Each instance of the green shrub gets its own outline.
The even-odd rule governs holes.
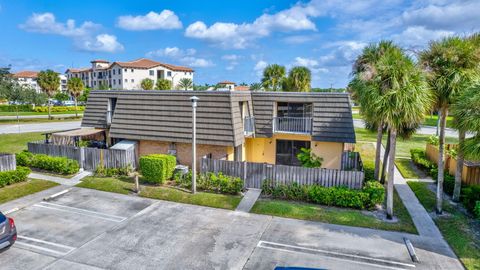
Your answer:
[[[452,195],[454,190],[455,182],[455,177],[446,172],[445,171],[444,177],[443,188],[444,192],[450,195]],[[435,179],[437,176],[438,175],[435,175]]]
[[[74,112],[75,110],[75,106],[52,106],[51,108],[51,112]],[[36,112],[48,112],[48,106],[36,106],[34,110]],[[77,110],[80,111],[84,111],[86,107],[82,106],[77,106]]]
[[[299,160],[303,167],[312,168],[314,168],[321,167],[323,160],[323,158],[319,157],[312,152],[310,148],[304,148],[302,147],[296,157]]]
[[[427,142],[427,143],[432,145],[437,146],[439,145],[439,137],[434,135],[432,135],[428,137]]]
[[[208,191],[212,191],[217,193],[230,194],[238,194],[242,190],[243,186],[243,182],[240,178],[231,176],[224,175],[221,173],[216,174],[211,172],[204,174],[197,174],[197,188],[201,190]],[[190,171],[184,175],[176,174],[174,177],[176,184],[181,187],[190,189],[192,184],[192,172]]]
[[[162,154],[151,154],[153,155],[142,156],[139,162],[140,166],[140,170],[145,181],[150,183],[159,184],[163,184],[167,180],[172,178],[175,168],[176,164],[176,160],[175,156]]]
[[[29,168],[21,166],[17,166],[16,170],[0,172],[0,187],[4,187],[4,186],[16,183],[25,181],[28,177],[28,175],[32,172]]]
[[[95,173],[97,176],[106,177],[107,177],[128,176],[132,171],[133,173],[133,169],[131,165],[125,166],[127,167],[117,168],[106,168],[102,165],[100,165],[96,167]]]
[[[464,205],[467,210],[473,213],[474,210],[477,204],[477,201],[480,201],[480,185],[470,185],[468,186],[463,188],[461,192],[462,196],[462,201]]]
[[[325,187],[318,185],[299,185],[298,183],[294,183],[287,185],[282,184],[276,185],[270,180],[265,180],[262,184],[262,192],[266,195],[276,198],[289,200],[304,201],[325,205],[361,209],[368,209],[383,202],[385,193],[384,187],[379,183],[375,181],[367,181],[362,189],[363,190],[356,190],[345,187]]]
[[[374,174],[375,166],[373,161],[366,160],[368,161],[364,161],[363,166],[365,178],[364,177],[365,181],[377,180],[374,178]]]
[[[18,107],[18,111],[21,112],[28,112],[32,111],[32,106],[30,105],[0,105],[0,112],[16,112]]]
[[[24,151],[16,155],[16,160],[18,165],[23,166],[27,166],[57,173],[66,174],[72,174],[78,172],[79,168],[79,163],[75,160],[69,159],[65,157],[55,157],[42,154],[33,154],[27,151]]]
[[[433,169],[436,168],[436,164],[427,159],[425,151],[422,149],[417,149],[411,149],[410,152],[412,161],[420,168],[428,172],[429,172]]]
[[[476,201],[476,202],[473,212],[476,218],[479,219],[480,219],[480,201]]]

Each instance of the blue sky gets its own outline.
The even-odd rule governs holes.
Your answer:
[[[125,61],[145,57],[168,63],[193,67],[196,71],[194,79],[196,84],[213,83],[224,80],[250,83],[259,81],[261,72],[266,65],[276,63],[284,65],[288,68],[297,65],[308,66],[312,71],[312,87],[343,87],[348,83],[352,62],[366,44],[384,39],[391,39],[412,52],[423,49],[430,40],[456,34],[467,35],[480,29],[480,1],[456,1],[434,0],[403,1],[395,0],[347,0],[341,1],[321,0],[299,1],[274,0],[250,1],[151,1],[144,0],[128,1],[109,0],[95,1],[85,0],[77,2],[67,1],[44,1],[0,0],[0,23],[2,31],[0,42],[0,66],[12,65],[13,70],[37,70],[49,68],[62,72],[70,67],[87,67],[90,60],[100,58],[113,61]]]

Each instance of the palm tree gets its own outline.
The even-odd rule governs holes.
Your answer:
[[[67,88],[70,94],[74,99],[75,107],[75,113],[76,117],[78,117],[77,106],[77,100],[78,98],[82,93],[84,89],[84,85],[81,79],[79,78],[72,78],[67,81]]]
[[[49,100],[48,101],[48,116],[50,120],[51,118],[51,104],[50,100],[55,94],[58,90],[60,86],[60,79],[59,74],[51,70],[47,70],[45,71],[40,71],[38,75],[37,82],[40,87],[44,93],[48,96]]]
[[[250,86],[250,90],[253,91],[263,90],[262,89],[262,84],[258,83],[252,83]]]
[[[191,89],[193,87],[193,83],[191,79],[187,78],[183,78],[179,80],[179,82],[178,86],[180,89],[187,90]]]
[[[148,78],[146,78],[141,81],[141,86],[143,90],[152,90],[154,85],[154,81]]]
[[[294,67],[289,71],[288,80],[288,84],[292,88],[288,90],[299,92],[309,92],[311,88],[311,72],[308,68],[299,66],[298,67]]]
[[[170,80],[164,79],[158,79],[156,83],[155,89],[158,90],[168,90],[172,89],[172,82]]]
[[[446,119],[451,105],[454,101],[472,82],[475,69],[478,68],[479,57],[478,52],[475,48],[474,42],[458,37],[448,37],[439,41],[431,42],[428,49],[420,53],[420,61],[425,71],[430,88],[436,93],[436,106],[438,110],[440,124],[438,168],[437,184],[436,209],[437,214],[442,214],[443,198],[444,166],[444,155],[445,135]],[[459,136],[461,140],[464,135],[460,129]]]
[[[282,85],[282,83],[285,79],[286,71],[285,67],[275,64],[271,64],[266,67],[263,72],[263,77],[261,81],[264,88],[268,90],[275,91],[280,90]]]

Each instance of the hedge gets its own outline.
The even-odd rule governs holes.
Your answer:
[[[133,167],[130,165],[120,168],[106,168],[102,165],[98,165],[95,171],[95,175],[103,177],[109,177],[128,176],[132,171],[133,173]]]
[[[238,177],[229,176],[221,173],[216,174],[211,172],[204,174],[199,174],[197,177],[197,188],[201,190],[210,191],[218,193],[229,194],[238,194],[243,188],[243,181]],[[192,179],[192,172],[190,171],[185,175],[181,176],[178,174],[175,175],[175,180],[176,184],[184,188],[191,189]]]
[[[18,106],[18,111],[23,112],[28,112],[32,111],[32,106],[30,105],[0,105],[0,112],[16,112]]]
[[[75,110],[75,106],[52,106],[51,108],[51,112],[74,112]],[[39,112],[48,112],[48,106],[36,106],[34,110],[32,111]],[[77,110],[80,111],[84,111],[86,107],[82,106],[77,106]]]
[[[69,159],[65,157],[55,157],[42,154],[33,154],[27,151],[24,151],[16,155],[16,160],[18,165],[31,167],[49,171],[57,173],[66,174],[72,174],[78,172],[79,168],[79,163],[75,160]]]
[[[139,164],[141,173],[145,181],[150,183],[159,184],[163,184],[167,180],[172,178],[175,169],[176,163],[176,157],[171,155],[161,154],[153,154],[140,157]]]
[[[378,181],[367,181],[361,190],[356,190],[345,187],[325,187],[318,185],[299,185],[298,183],[294,183],[286,185],[275,185],[271,180],[265,180],[262,184],[262,193],[273,198],[309,202],[331,206],[345,207],[359,209],[372,209],[375,205],[383,203],[385,194],[384,188]]]
[[[16,170],[0,172],[0,187],[4,187],[4,186],[16,183],[25,181],[28,177],[28,175],[32,172],[29,168],[21,166],[17,166]]]

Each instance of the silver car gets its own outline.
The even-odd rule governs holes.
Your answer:
[[[15,224],[13,219],[8,217],[7,217],[0,212],[0,250],[9,247],[13,245],[17,238],[17,233]]]

